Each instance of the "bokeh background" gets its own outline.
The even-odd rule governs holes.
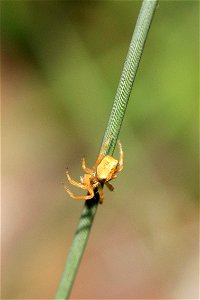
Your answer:
[[[2,299],[53,299],[83,206],[83,202],[73,201],[64,191],[62,182],[66,182],[65,171],[67,166],[73,178],[78,179],[81,174],[80,159],[84,155],[89,166],[94,164],[105,129],[127,51],[141,3],[137,1],[1,1],[2,11],[1,31],[2,93]],[[98,210],[87,247],[71,295],[75,299],[198,299],[198,89],[199,41],[198,24],[199,18],[198,1],[160,1],[148,37],[120,135],[125,155],[124,170],[114,182],[115,190],[112,194],[107,189],[105,202]],[[82,191],[73,189],[78,195]],[[119,156],[116,148],[115,157]]]

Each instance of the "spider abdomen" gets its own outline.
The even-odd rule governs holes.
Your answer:
[[[99,181],[107,182],[111,180],[112,179],[114,174],[116,173],[118,165],[118,160],[114,159],[112,156],[106,155],[102,160],[98,166],[97,167],[96,175]]]

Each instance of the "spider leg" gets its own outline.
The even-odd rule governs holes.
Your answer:
[[[94,191],[92,189],[88,192],[91,194],[87,195],[80,196],[76,196],[66,187],[68,186],[64,186],[64,187],[66,191],[70,196],[72,198],[76,200],[88,200],[93,198],[94,196]]]
[[[102,204],[104,199],[104,192],[100,183],[99,182],[97,189],[98,187],[99,199],[99,203]]]
[[[119,162],[118,166],[117,171],[118,172],[122,171],[123,167],[123,153],[122,146],[119,140],[118,139],[119,153]]]
[[[83,184],[76,181],[71,178],[68,172],[68,171],[67,169],[66,173],[68,180],[71,184],[82,189],[87,190],[87,187]]]
[[[85,160],[85,158],[82,158],[82,169],[88,174],[92,174],[93,172],[94,171],[86,167]]]
[[[113,191],[114,189],[114,188],[110,183],[106,182],[105,183],[105,184],[110,191]]]
[[[106,149],[111,139],[111,137],[110,135],[103,145],[100,152],[98,157],[93,168],[95,171],[97,167],[102,160],[104,156],[105,149]]]

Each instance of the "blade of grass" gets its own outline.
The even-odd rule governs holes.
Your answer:
[[[157,3],[157,0],[144,0],[142,4],[135,28],[128,52],[124,65],[120,80],[114,101],[106,130],[103,138],[102,145],[108,137],[111,137],[109,144],[104,154],[113,154],[124,116],[133,84],[139,64],[142,54],[147,36]],[[56,295],[56,299],[68,299],[77,273],[78,269],[89,235],[91,228],[98,206],[98,199],[96,198],[85,202],[72,245],[70,249],[64,270]]]

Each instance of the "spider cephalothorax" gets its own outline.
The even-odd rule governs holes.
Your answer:
[[[82,189],[88,191],[88,195],[76,196],[69,190],[67,186],[63,186],[67,192],[73,199],[78,200],[88,200],[93,198],[96,189],[98,190],[99,196],[99,202],[102,203],[104,198],[104,193],[102,188],[102,184],[105,184],[112,192],[115,188],[108,182],[117,177],[118,172],[122,171],[123,167],[123,152],[121,143],[118,141],[120,157],[119,156],[119,161],[108,155],[104,156],[104,152],[109,143],[110,139],[108,139],[103,146],[93,168],[94,169],[87,168],[83,157],[82,162],[82,167],[86,174],[80,177],[81,183],[77,182],[71,178],[67,170],[66,174],[69,182],[73,185]]]

